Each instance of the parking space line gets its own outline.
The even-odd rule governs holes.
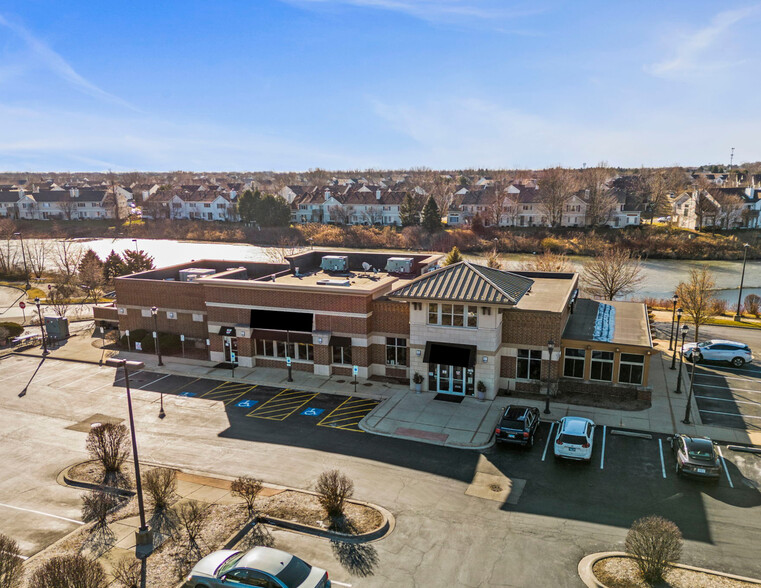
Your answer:
[[[728,469],[726,465],[726,462],[724,458],[721,450],[721,446],[717,446],[718,451],[723,467],[725,473],[727,477],[729,484],[731,488],[734,488],[734,486],[728,471]]]
[[[545,461],[545,459],[550,442],[552,438],[552,433],[554,429],[555,423],[556,422],[552,422],[550,430],[548,434],[548,438],[542,455],[542,461]]]
[[[658,437],[658,442],[660,457],[662,471],[662,475],[664,479],[666,478],[666,474],[664,456],[663,452],[662,439]]]
[[[316,397],[319,393],[312,393],[289,389],[285,389],[246,415],[248,417],[259,418],[278,421],[282,421],[290,416],[300,408]]]
[[[699,395],[695,395],[694,398],[699,399],[703,399],[707,400],[729,402],[747,404],[756,405],[761,406],[761,402],[753,401],[749,401],[739,400],[732,398],[728,399],[724,398],[719,398]]]
[[[706,410],[700,409],[699,411],[700,413],[715,414],[731,416],[742,418],[761,419],[761,416],[756,416],[738,413],[731,413],[716,411]]]
[[[723,390],[727,390],[731,392],[736,392],[734,391],[743,392],[749,392],[757,394],[761,394],[761,391],[757,390],[745,389],[741,388],[737,388],[730,386],[718,386],[696,383],[695,382],[694,387],[714,388]]]
[[[113,382],[104,385],[94,389],[91,391],[95,392],[108,387],[114,387],[117,382],[124,381],[124,376],[122,375],[114,380]],[[145,370],[139,370],[129,375],[133,377]],[[119,371],[122,372],[122,370]]]
[[[605,424],[603,427],[602,454],[601,452],[600,470],[604,468],[605,449],[606,435],[607,427]]]
[[[147,386],[151,385],[168,377],[172,374],[167,374],[157,379],[142,385],[137,388],[137,389],[141,390],[145,388]]]
[[[31,509],[24,508],[2,503],[0,503],[0,507],[4,507],[16,510],[27,512],[61,520],[73,523],[80,525],[84,525],[84,522],[44,512]]]
[[[358,427],[359,423],[379,402],[373,400],[353,397],[349,397],[316,424],[319,426],[353,431],[356,432],[364,432]]]
[[[221,400],[225,406],[231,404],[258,386],[242,383],[230,382],[226,382],[201,395],[200,398],[215,400]]]
[[[39,378],[35,378],[32,382],[32,384],[41,384],[50,381],[54,380],[63,374],[64,374],[82,367],[75,364],[75,365],[65,368],[58,370],[53,374],[46,375]]]

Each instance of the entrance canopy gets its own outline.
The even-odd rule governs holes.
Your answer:
[[[424,357],[424,362],[429,363],[466,367],[474,367],[476,360],[476,355],[477,351],[476,346],[433,342],[427,342]]]
[[[234,327],[227,327],[224,326],[220,327],[219,335],[231,337],[236,337],[236,328]]]

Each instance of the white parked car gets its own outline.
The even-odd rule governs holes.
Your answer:
[[[255,586],[267,588],[330,588],[331,583],[325,570],[312,566],[295,556],[283,551],[266,547],[256,547],[246,552],[227,550],[215,551],[202,559],[194,566],[186,580],[183,588],[226,588]]]
[[[595,424],[592,420],[586,418],[570,416],[566,416],[560,420],[554,446],[554,455],[556,459],[562,458],[590,462],[592,456],[594,436]]]
[[[750,348],[747,344],[726,340],[710,340],[699,343],[686,343],[682,349],[684,356],[687,360],[700,362],[705,360],[712,361],[723,361],[728,362],[735,367],[742,367],[745,363],[749,363],[754,359]]]

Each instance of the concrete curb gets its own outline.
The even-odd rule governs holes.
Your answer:
[[[607,588],[607,586],[599,581],[594,574],[593,567],[597,562],[603,559],[617,557],[633,558],[628,553],[614,551],[612,552],[602,552],[589,555],[583,558],[578,565],[578,572],[581,579],[588,588]],[[747,577],[740,576],[708,569],[691,566],[683,564],[672,564],[672,567],[706,574],[740,581],[761,586],[761,580]]]
[[[262,515],[257,517],[256,521],[248,523],[228,539],[223,549],[227,549],[239,541],[250,530],[251,526],[257,522],[268,524],[293,531],[347,543],[363,543],[375,541],[384,538],[395,529],[395,518],[392,513],[383,507],[364,501],[350,499],[346,502],[359,505],[378,511],[384,517],[381,526],[374,530],[360,535],[353,535],[295,522]],[[86,489],[105,491],[127,497],[133,497],[135,492],[128,490],[95,484],[71,478],[68,474],[71,469],[77,465],[89,462],[78,462],[64,468],[57,476],[57,482],[64,486]],[[265,487],[317,496],[317,492],[285,486],[270,484],[262,484]],[[221,480],[230,481],[233,479],[225,476],[213,476],[200,474],[190,474]],[[148,462],[140,462],[144,465],[158,467],[171,467]],[[171,468],[184,473],[191,473],[177,468]]]

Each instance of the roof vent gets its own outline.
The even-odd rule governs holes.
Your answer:
[[[385,269],[388,273],[408,274],[412,272],[413,258],[397,257],[390,257],[387,261]]]
[[[348,256],[334,256],[323,256],[322,258],[320,267],[325,271],[332,272],[342,272],[348,270]]]
[[[346,287],[350,286],[350,281],[347,279],[342,280],[334,279],[323,279],[316,282],[318,285],[339,286]]]

